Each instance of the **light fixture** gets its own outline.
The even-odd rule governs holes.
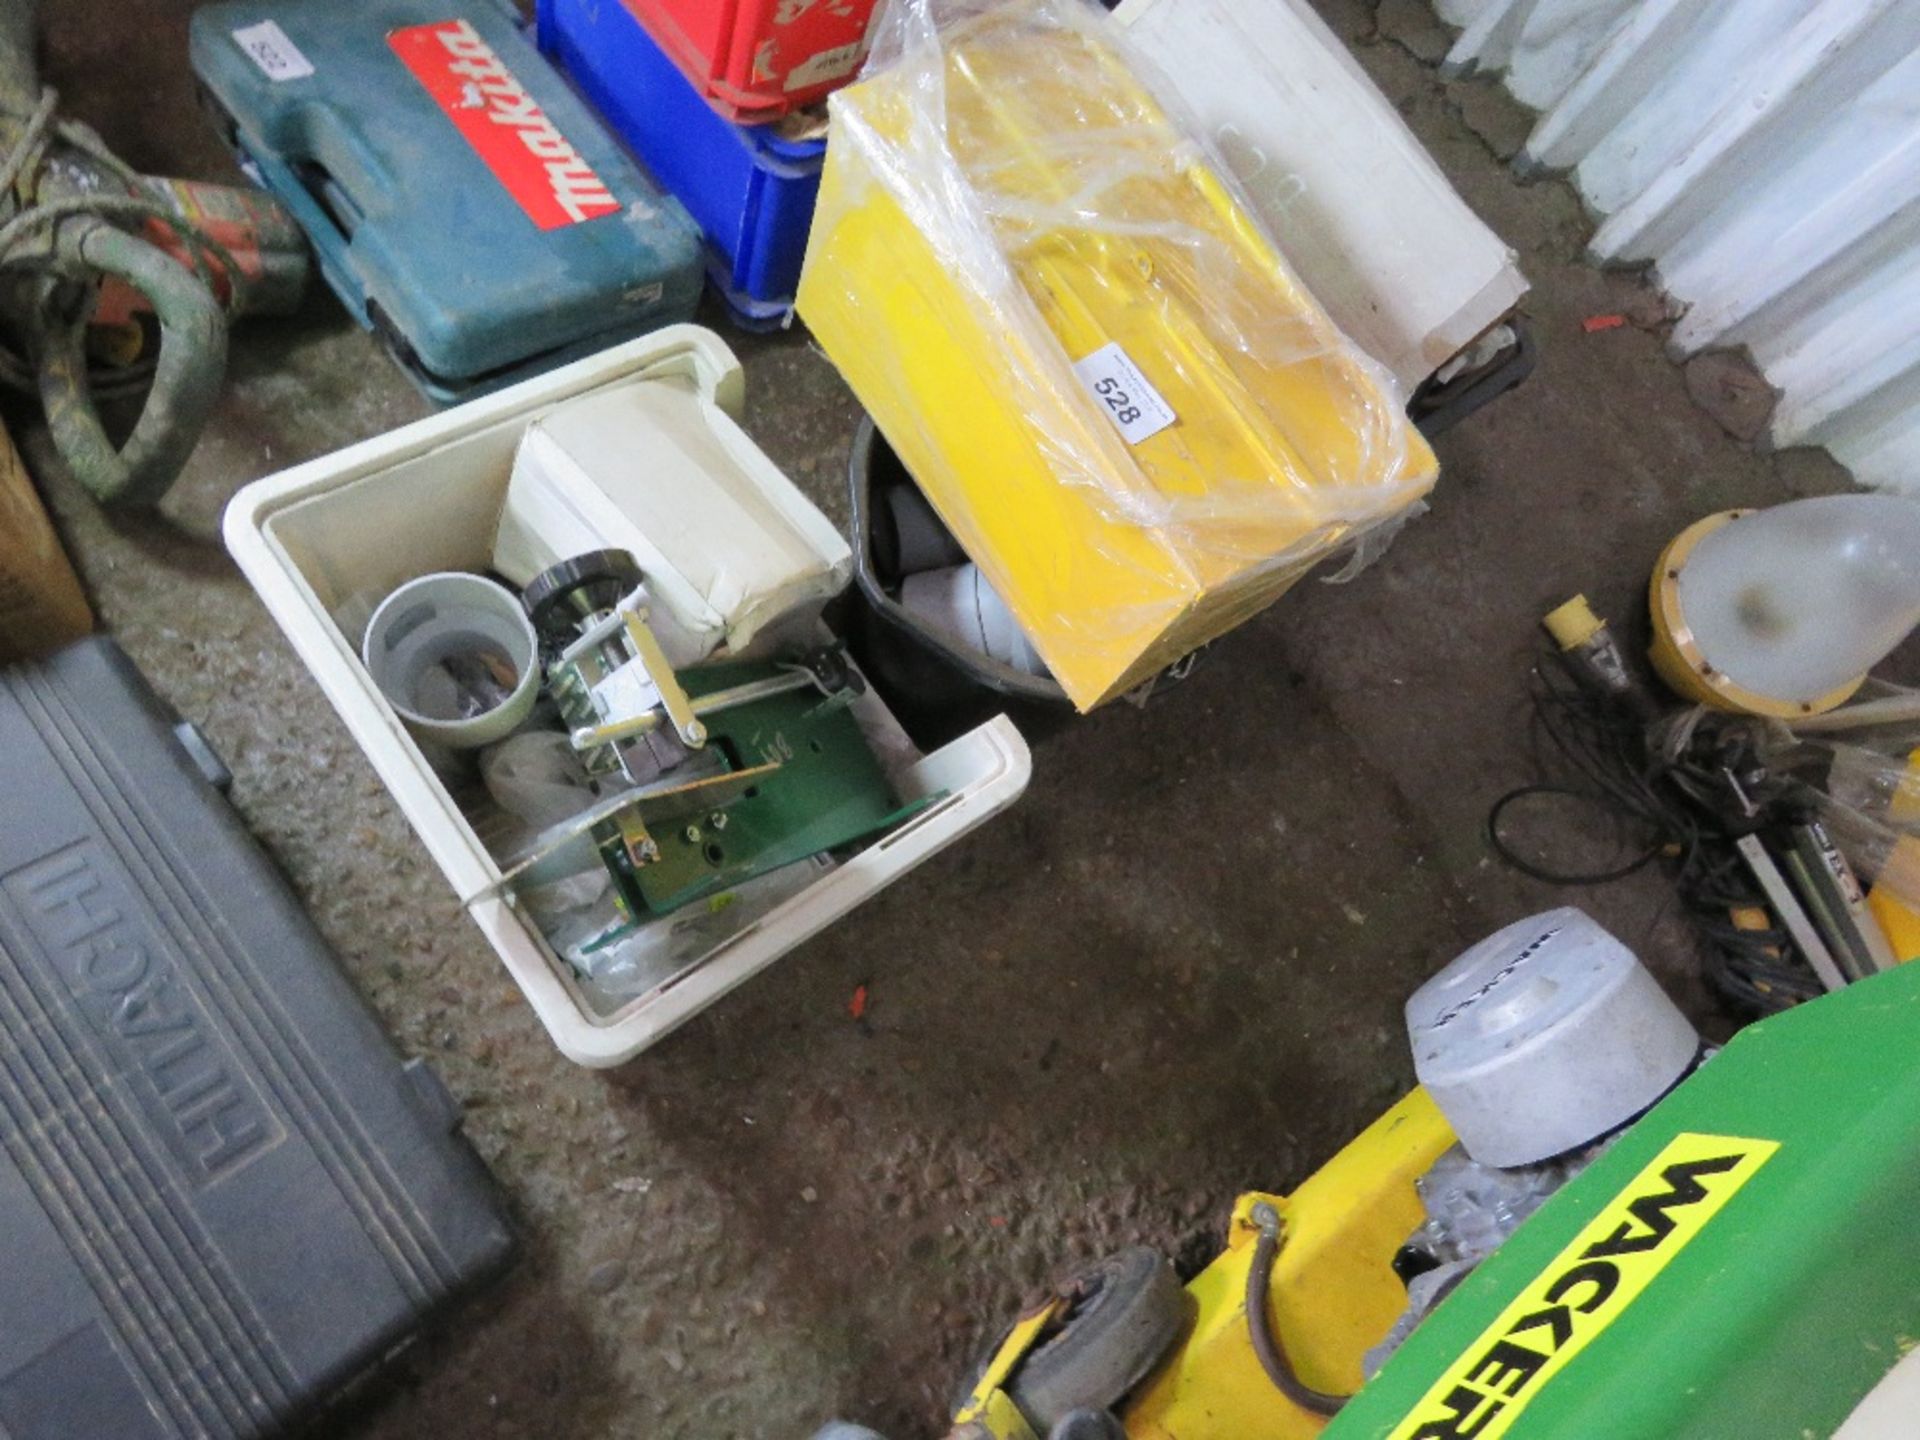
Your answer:
[[[1794,501],[1764,510],[1722,512],[1697,521],[1667,545],[1651,578],[1652,662],[1663,680],[1683,697],[1717,708],[1787,719],[1829,711],[1849,698],[1870,671],[1920,622],[1920,502],[1888,495],[1854,494]]]

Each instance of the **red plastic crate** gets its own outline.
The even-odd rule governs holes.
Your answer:
[[[853,79],[866,55],[876,0],[621,0],[721,113],[743,123],[767,122],[820,99]]]

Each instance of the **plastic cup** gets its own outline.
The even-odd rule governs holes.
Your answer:
[[[525,721],[537,698],[540,679],[537,636],[517,597],[501,585],[473,573],[445,572],[418,577],[394,590],[374,611],[362,643],[362,658],[377,687],[415,739],[454,749],[472,749],[503,739]]]

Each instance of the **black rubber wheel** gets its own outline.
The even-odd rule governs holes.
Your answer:
[[[1074,1302],[1061,1329],[1025,1359],[1006,1386],[1010,1396],[1037,1432],[1045,1435],[1076,1410],[1110,1411],[1151,1371],[1177,1341],[1188,1320],[1190,1300],[1169,1261],[1151,1248],[1135,1247],[1116,1253],[1076,1278],[1064,1291]]]

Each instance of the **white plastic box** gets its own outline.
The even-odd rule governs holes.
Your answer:
[[[252,484],[235,496],[223,523],[229,549],[378,772],[466,909],[505,963],[563,1053],[584,1066],[611,1066],[625,1061],[917,864],[1003,809],[1023,792],[1031,772],[1027,747],[1009,720],[999,717],[926,756],[918,754],[875,694],[865,695],[854,710],[902,801],[945,792],[941,799],[838,865],[823,864],[798,893],[715,909],[697,905],[658,919],[684,963],[650,992],[616,1006],[588,992],[516,905],[499,891],[501,867],[372,681],[335,613],[430,571],[490,568],[498,536],[518,523],[506,513],[513,456],[528,425],[568,400],[636,382],[659,387],[644,407],[665,454],[725,456],[726,476],[681,475],[676,483],[691,518],[719,485],[754,484],[784,514],[816,513],[739,428],[744,381],[738,362],[717,336],[699,327],[677,325]],[[816,541],[836,564],[832,536]]]
[[[1466,205],[1394,108],[1306,0],[1124,0],[1114,15],[1169,81],[1247,192],[1281,251],[1342,331],[1393,372],[1408,393],[1508,314],[1528,289],[1510,248]]]

